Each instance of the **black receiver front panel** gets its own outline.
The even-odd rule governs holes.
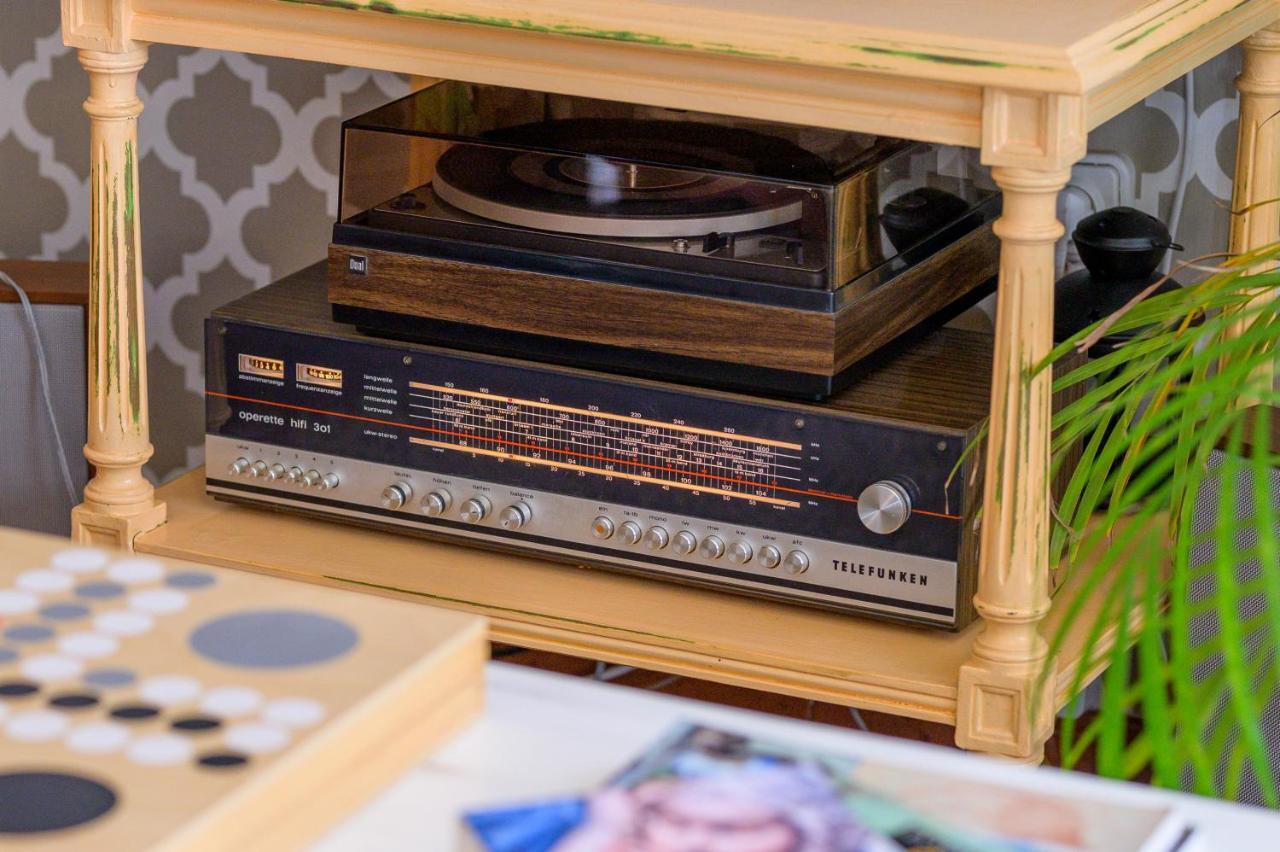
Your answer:
[[[946,484],[964,445],[964,435],[953,430],[915,428],[798,404],[764,400],[387,341],[358,342],[216,319],[207,324],[207,433],[439,474],[471,477],[497,483],[949,561],[958,559],[962,495],[958,482]],[[908,523],[890,535],[875,535],[858,520],[857,498],[864,487],[879,480],[895,480],[911,492],[914,507]]]

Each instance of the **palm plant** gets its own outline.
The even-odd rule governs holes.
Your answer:
[[[1036,371],[1045,370],[1107,334],[1130,332],[1132,339],[1103,356],[1055,376],[1054,389],[1076,388],[1078,398],[1054,416],[1052,450],[1055,472],[1070,459],[1074,467],[1055,507],[1051,557],[1077,576],[1054,604],[1068,609],[1060,627],[1051,637],[1047,678],[1069,628],[1088,618],[1085,654],[1074,672],[1074,695],[1105,665],[1100,712],[1085,723],[1069,717],[1062,724],[1063,764],[1070,767],[1093,748],[1100,773],[1125,779],[1149,772],[1154,783],[1233,799],[1253,786],[1272,807],[1278,803],[1276,768],[1263,736],[1262,710],[1280,686],[1280,508],[1272,503],[1273,476],[1280,461],[1280,448],[1270,434],[1278,396],[1273,378],[1280,338],[1280,271],[1268,267],[1280,254],[1279,245],[1234,258],[1199,284],[1138,301],[1057,346]],[[1217,509],[1212,523],[1197,525],[1195,507],[1207,504]],[[1128,722],[1141,719],[1135,736]],[[1101,597],[1100,610],[1085,604]]]

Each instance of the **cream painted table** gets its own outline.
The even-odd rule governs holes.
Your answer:
[[[1024,370],[1050,348],[1056,199],[1092,128],[1219,52],[1245,39],[1236,208],[1280,195],[1279,122],[1265,123],[1280,107],[1280,7],[1270,0],[463,0],[62,0],[64,39],[77,49],[90,78],[92,216],[88,458],[98,470],[73,518],[78,539],[195,556],[216,531],[191,520],[206,508],[185,483],[172,495],[168,528],[165,504],[140,473],[150,455],[136,161],[137,78],[151,42],[203,46],[895,135],[978,148],[1004,193],[996,352],[977,627],[946,641],[911,630],[795,613],[774,603],[743,606],[721,596],[650,590],[669,632],[634,630],[621,597],[640,587],[509,557],[485,556],[494,576],[545,574],[555,590],[536,610],[499,604],[500,583],[452,595],[448,582],[405,591],[495,616],[495,630],[525,634],[527,644],[558,649],[954,722],[960,746],[1034,761],[1040,758],[1060,695],[1059,678],[1036,679],[1047,653],[1040,623],[1050,611],[1047,556],[1048,376],[1028,381]],[[1237,251],[1276,239],[1280,206],[1265,205],[1235,219],[1231,241]],[[279,573],[305,573],[243,550],[216,554],[223,562]],[[460,557],[437,547],[423,552],[445,561]],[[708,624],[735,634],[708,638]],[[286,518],[273,536],[295,529]],[[1067,649],[1058,672],[1074,663]]]

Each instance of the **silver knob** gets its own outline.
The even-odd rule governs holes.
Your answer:
[[[770,545],[766,545],[760,549],[757,559],[760,565],[767,569],[775,569],[781,562],[781,554],[777,547]]]
[[[518,502],[504,508],[499,516],[499,523],[504,529],[515,530],[520,528],[530,521],[532,514],[531,508],[525,502]]]
[[[699,548],[699,554],[703,557],[709,559],[716,559],[722,556],[725,548],[722,540],[716,536],[712,535],[705,538]]]
[[[240,475],[250,468],[250,462],[241,456],[229,464],[227,470],[230,475]]]
[[[783,567],[786,572],[793,575],[801,574],[807,571],[809,567],[809,560],[806,553],[796,550],[788,552],[783,562]]]
[[[319,485],[323,490],[331,490],[337,488],[340,483],[339,477],[333,473],[328,473],[323,476]]]
[[[735,564],[744,564],[750,562],[754,554],[753,549],[750,544],[744,541],[738,540],[731,544],[728,551],[728,556],[731,562]]]
[[[306,487],[314,487],[320,484],[322,480],[321,474],[314,469],[309,469],[302,477],[300,484]]]
[[[480,495],[478,495],[465,501],[460,510],[460,517],[465,521],[469,523],[478,523],[484,519],[489,513],[491,505],[488,499]]]
[[[680,555],[687,555],[693,553],[697,546],[698,542],[696,536],[691,532],[687,530],[681,530],[673,537],[673,549]]]
[[[289,482],[293,484],[300,484],[304,477],[304,473],[300,467],[292,466],[286,471],[286,477]]]
[[[267,464],[262,461],[256,461],[250,466],[248,471],[251,476],[260,478],[265,477],[269,469]]]
[[[612,520],[606,516],[599,516],[594,519],[591,529],[593,537],[600,540],[606,540],[612,537],[615,531],[615,526]]]
[[[277,481],[285,478],[286,472],[284,466],[278,463],[270,465],[266,473],[266,478],[270,481]]]
[[[392,483],[382,490],[380,497],[380,503],[386,509],[397,510],[403,507],[412,497],[412,487],[407,483]]]
[[[666,547],[669,541],[669,534],[665,528],[658,526],[654,526],[648,530],[644,537],[644,546],[648,549],[654,551],[660,550]]]
[[[858,514],[863,524],[872,532],[883,535],[890,534],[900,529],[906,522],[910,516],[912,506],[910,495],[902,486],[890,480],[882,480],[870,485],[861,492],[858,499]]]
[[[636,523],[632,521],[627,521],[620,526],[619,533],[619,538],[624,544],[631,545],[635,544],[640,540],[642,533],[640,526]]]
[[[422,510],[427,516],[436,517],[441,515],[451,506],[451,496],[448,491],[441,489],[436,489],[427,494],[422,501]]]

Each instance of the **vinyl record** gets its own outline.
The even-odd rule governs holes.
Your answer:
[[[749,173],[757,157],[783,153],[811,156],[788,143],[746,131],[730,132],[719,139],[694,130],[703,126],[675,122],[587,119],[543,123],[504,131],[502,142],[534,144],[541,148],[569,149],[584,153],[566,154],[460,144],[449,149],[438,161],[433,185],[439,199],[475,216],[520,227],[582,235],[629,238],[680,238],[716,232],[748,232],[799,220],[806,191],[697,169],[713,168]]]

